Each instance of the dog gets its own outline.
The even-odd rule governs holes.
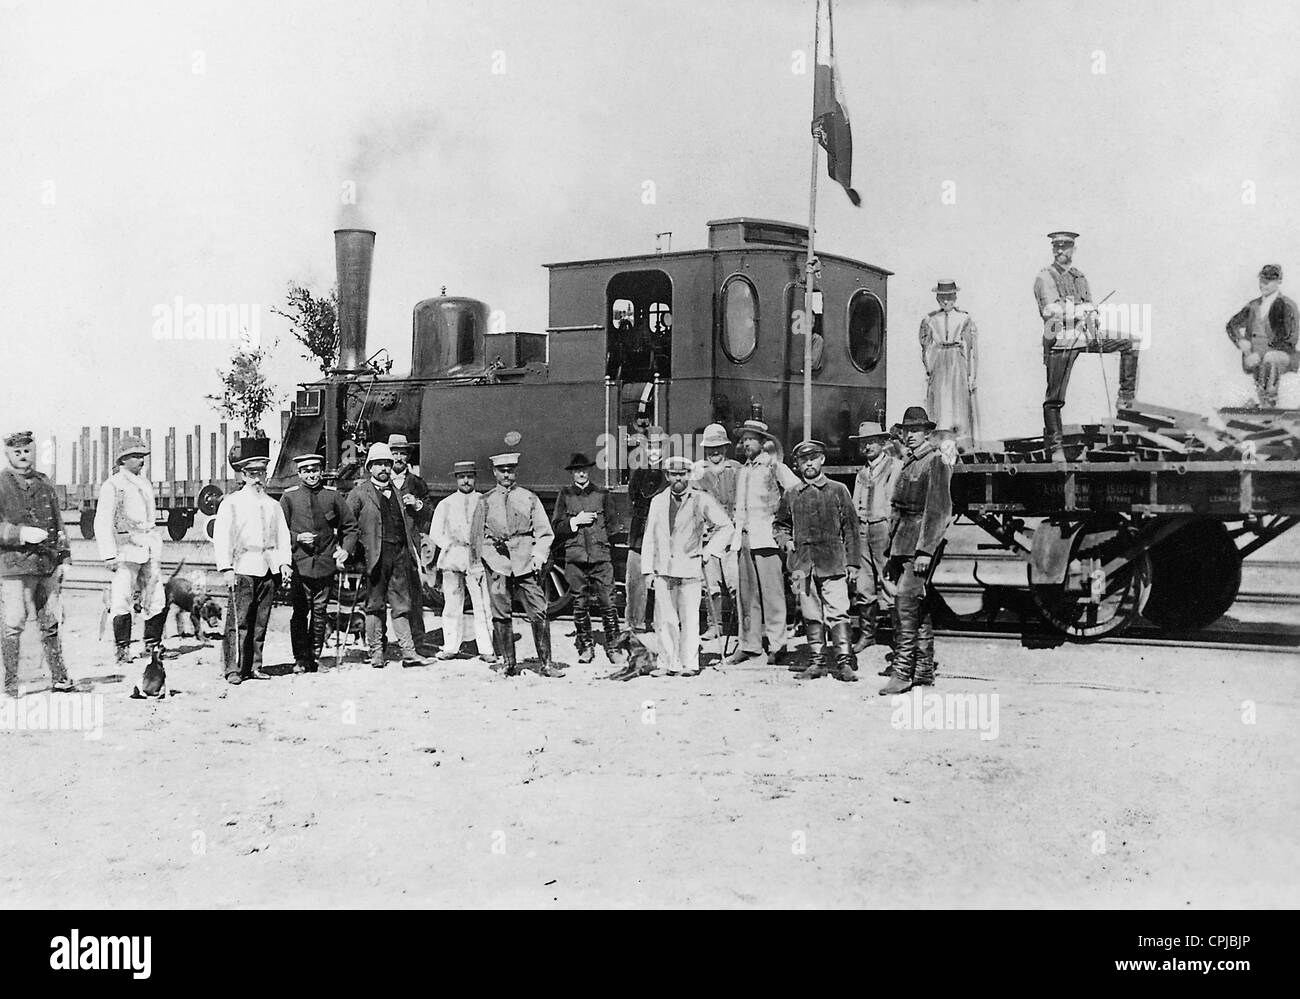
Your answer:
[[[142,699],[154,697],[165,699],[167,695],[166,674],[162,659],[161,649],[154,649],[151,654],[150,661],[144,668],[140,684],[133,687],[131,698],[136,699]]]
[[[366,645],[365,630],[365,614],[358,609],[350,613],[340,610],[328,614],[329,624],[329,637],[326,642],[326,648],[331,647],[335,640],[334,636],[340,633],[345,636],[344,644],[349,647]]]
[[[658,658],[662,650],[656,634],[649,632],[635,633],[630,630],[622,630],[612,644],[610,650],[611,654],[621,654],[626,656],[626,661],[619,669],[608,675],[606,679],[626,682],[637,677],[651,675],[657,670]]]
[[[179,575],[186,562],[183,558],[164,586],[168,614],[175,608],[176,632],[179,637],[195,637],[202,640],[220,633],[223,616],[222,605],[206,592],[203,583],[203,574],[196,572],[183,577]],[[189,629],[185,628],[188,619]]]

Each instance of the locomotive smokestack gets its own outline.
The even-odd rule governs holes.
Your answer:
[[[366,345],[370,283],[375,234],[373,230],[355,229],[339,229],[334,232],[336,247],[336,263],[338,290],[339,352],[337,370],[341,372],[354,372],[361,369],[366,358]]]

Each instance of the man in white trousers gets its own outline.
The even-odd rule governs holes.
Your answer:
[[[429,533],[431,542],[438,548],[436,567],[441,573],[444,608],[442,620],[443,646],[434,659],[443,661],[459,658],[463,635],[463,610],[467,588],[472,604],[476,643],[480,658],[490,664],[497,662],[489,622],[489,599],[484,568],[481,562],[473,564],[470,557],[470,529],[481,495],[476,490],[477,469],[475,461],[458,461],[452,466],[458,491],[439,502],[434,511]]]

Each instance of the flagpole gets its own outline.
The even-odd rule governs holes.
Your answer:
[[[803,316],[804,320],[803,409],[803,440],[812,439],[812,383],[813,337],[815,322],[813,310],[813,283],[816,264],[814,249],[818,154],[818,139],[814,130],[811,140],[811,157],[809,215]],[[816,109],[816,78],[820,17],[820,0],[815,0],[815,21],[813,50],[814,114]]]

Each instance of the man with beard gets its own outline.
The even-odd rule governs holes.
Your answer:
[[[892,610],[893,599],[884,586],[884,575],[888,559],[890,503],[900,462],[887,448],[892,436],[877,423],[864,421],[850,440],[856,441],[865,462],[855,478],[853,500],[859,523],[859,534],[862,562],[855,581],[860,634],[853,651],[858,653],[875,644],[881,614]]]
[[[316,454],[303,454],[294,459],[300,483],[285,490],[281,498],[281,506],[291,534],[294,572],[290,588],[293,609],[290,630],[296,673],[318,672],[328,626],[328,605],[335,578],[356,545],[357,526],[344,497],[335,488],[322,485],[323,458]]]
[[[848,489],[824,475],[825,445],[817,440],[806,440],[798,444],[792,453],[803,482],[786,494],[793,549],[788,566],[806,630],[811,657],[802,678],[814,679],[829,675],[846,682],[855,682],[856,661],[850,641],[848,573],[857,570],[861,560],[858,519]],[[828,638],[834,644],[836,654],[834,667],[829,666],[825,650]],[[800,672],[802,664],[792,664],[791,671]]]
[[[116,458],[117,470],[101,486],[96,509],[94,533],[101,559],[114,572],[110,590],[110,606],[117,664],[129,662],[134,604],[138,600],[145,614],[144,636],[146,652],[151,653],[160,647],[167,614],[167,604],[161,566],[163,543],[156,527],[158,516],[154,488],[148,478],[142,474],[149,450],[140,438],[126,437],[119,442]]]
[[[240,475],[243,488],[223,498],[215,519],[213,538],[216,568],[220,571],[231,594],[223,651],[225,679],[234,686],[250,679],[269,679],[261,669],[264,641],[278,577],[286,586],[291,579],[291,539],[281,506],[264,492],[269,456],[269,439],[244,438],[231,449],[230,464]]]
[[[431,542],[438,548],[436,567],[441,573],[444,608],[442,623],[444,645],[434,658],[443,661],[459,658],[463,632],[463,611],[467,588],[471,599],[477,646],[480,658],[491,665],[496,662],[494,642],[489,630],[490,599],[482,560],[471,560],[471,526],[482,495],[475,490],[477,469],[474,461],[455,461],[453,468],[457,491],[439,502],[434,510],[430,531]]]
[[[65,670],[60,632],[61,592],[65,564],[71,559],[70,547],[63,525],[57,497],[49,478],[34,469],[33,432],[21,431],[7,435],[4,442],[9,467],[0,472],[0,602],[3,606],[3,629],[0,633],[0,651],[5,669],[4,690],[8,697],[17,697],[20,644],[29,605],[35,608],[54,692],[68,692],[75,689]]]
[[[889,579],[898,581],[895,598],[897,629],[894,663],[885,673],[891,678],[880,694],[887,695],[905,692],[915,686],[933,685],[935,676],[934,639],[931,602],[927,593],[933,562],[951,517],[951,468],[927,435],[936,427],[922,406],[908,407],[900,424],[907,450],[896,479],[891,503]]]
[[[556,538],[565,544],[565,577],[574,599],[574,619],[579,663],[590,663],[595,657],[589,605],[593,601],[602,618],[607,659],[613,662],[611,647],[618,633],[617,612],[613,603],[614,578],[611,557],[611,537],[622,532],[612,493],[591,482],[591,472],[595,464],[585,453],[574,453],[566,469],[572,474],[573,484],[562,488],[557,497],[552,520]]]
[[[347,504],[357,524],[358,540],[365,552],[365,569],[367,574],[366,635],[371,667],[384,668],[384,626],[386,613],[391,616],[396,640],[401,651],[403,667],[426,666],[429,662],[417,653],[412,633],[411,616],[420,607],[412,592],[413,581],[417,579],[418,544],[411,521],[404,513],[399,491],[392,484],[393,453],[386,443],[374,443],[367,453],[365,465],[368,477],[358,483],[347,496]]]
[[[732,442],[724,426],[716,423],[706,427],[701,442],[705,457],[703,461],[697,463],[694,471],[695,485],[715,499],[730,519],[734,514],[737,476],[741,466],[739,462],[726,456]],[[708,596],[707,606],[709,629],[700,639],[707,640],[722,638],[724,633],[723,614],[723,591],[724,585],[734,601],[737,591],[738,559],[735,550],[722,552],[721,557],[710,557],[705,561],[704,575]]]
[[[630,457],[633,466],[628,485],[628,499],[631,510],[625,580],[626,594],[626,620],[628,628],[634,632],[648,631],[648,590],[641,566],[641,549],[651,500],[667,486],[667,479],[659,465],[663,454],[658,444],[649,443],[643,438],[631,438],[639,443],[631,450]]]
[[[531,491],[517,486],[518,453],[502,453],[491,457],[497,486],[486,494],[476,508],[471,529],[471,563],[481,561],[485,564],[498,654],[502,657],[502,675],[515,676],[522,667],[551,678],[563,676],[552,660],[547,602],[542,590],[540,580],[548,559],[554,533],[540,499]],[[521,596],[532,630],[539,664],[519,667],[516,663],[512,618],[515,593]]]
[[[423,588],[421,573],[423,554],[420,541],[428,531],[433,512],[433,502],[429,499],[430,490],[425,480],[410,467],[410,457],[415,448],[403,434],[391,434],[387,442],[393,454],[392,484],[398,490],[405,514],[411,522],[415,533],[417,558],[415,564],[415,575],[411,584],[413,607],[410,617],[412,638],[417,648],[426,642],[423,609]]]

